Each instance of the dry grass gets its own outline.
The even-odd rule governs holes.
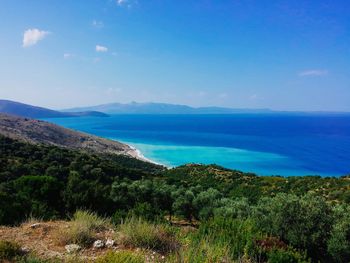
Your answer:
[[[72,255],[67,253],[65,248],[65,244],[57,240],[63,240],[62,236],[71,226],[72,222],[68,221],[45,221],[40,223],[40,225],[34,228],[30,226],[32,222],[13,227],[0,226],[0,239],[11,241],[18,244],[28,252],[25,256],[22,261],[4,261],[0,259],[0,262],[47,263],[56,263],[60,262],[77,263],[94,262],[98,258],[102,257],[110,251],[110,248],[105,248],[97,250],[91,247],[87,247],[83,249],[77,254]],[[116,234],[108,228],[107,230],[101,230],[96,234],[98,238],[102,240],[113,239]],[[104,224],[109,222],[108,221],[103,223],[92,224],[94,228],[101,229],[105,228]],[[122,247],[115,247],[112,249],[123,253],[124,249]],[[143,253],[135,251],[130,251],[127,253],[135,253],[144,256]],[[37,223],[35,220],[33,223]],[[139,263],[136,260],[135,263]]]
[[[31,215],[30,216],[26,218],[26,220],[22,222],[22,225],[34,225],[32,224],[40,223],[44,221],[42,218],[35,217]]]
[[[113,227],[109,219],[103,218],[96,215],[95,213],[87,211],[77,211],[74,215],[70,223],[68,228],[62,230],[57,233],[57,239],[59,243],[64,245],[69,244],[78,244],[82,246],[89,246],[96,238],[96,233]]]
[[[163,225],[155,225],[147,222],[141,219],[131,218],[128,219],[119,226],[118,239],[121,244],[127,247],[134,247],[155,250],[159,252],[166,253],[175,251],[180,247],[179,243],[176,239],[175,235],[170,228]]]

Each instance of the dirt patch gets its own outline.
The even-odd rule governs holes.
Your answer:
[[[35,222],[25,223],[17,227],[10,227],[0,226],[0,239],[18,243],[24,251],[31,253],[40,258],[45,259],[51,259],[55,258],[64,261],[68,258],[72,258],[72,255],[67,252],[64,244],[60,244],[57,234],[63,232],[62,230],[70,227],[70,222],[64,221],[49,221],[47,222]],[[81,249],[76,255],[79,260],[86,262],[92,262],[97,258],[105,254],[110,251],[115,251],[134,250],[140,252],[140,249],[132,249],[121,246],[115,240],[115,245],[112,247],[95,248],[91,245],[90,247]],[[153,251],[143,251],[142,254],[145,254],[145,262],[156,262],[154,261],[160,262],[164,260],[164,256]],[[115,233],[113,229],[109,229],[97,233],[96,238],[105,242],[108,239],[115,239]]]
[[[13,241],[19,244],[23,250],[34,253],[36,255],[41,258],[58,258],[62,259],[69,255],[66,251],[64,245],[59,244],[57,237],[57,233],[66,228],[69,228],[69,222],[63,221],[50,221],[52,222],[29,223],[22,224],[21,226],[15,227],[0,227],[0,239],[9,241]],[[117,250],[119,247],[96,249],[92,248],[85,248],[79,251],[79,257],[92,260],[102,254],[103,254],[112,249]],[[104,232],[98,233],[98,239],[105,240],[108,238],[112,238],[114,232],[110,231],[106,231]]]

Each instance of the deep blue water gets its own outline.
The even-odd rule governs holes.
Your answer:
[[[317,174],[323,176],[338,176],[350,173],[350,115],[325,114],[321,115],[312,114],[307,115],[267,114],[237,114],[233,115],[116,115],[104,118],[94,117],[48,119],[48,121],[67,127],[105,137],[119,140],[131,144],[140,150],[144,156],[157,162],[170,166],[174,166],[190,162],[205,163],[215,163],[230,168],[253,172],[263,175],[306,175]]]

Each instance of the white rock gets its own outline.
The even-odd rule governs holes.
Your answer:
[[[21,251],[26,254],[30,252],[30,249],[27,247],[25,246],[21,248]]]
[[[93,248],[103,248],[104,246],[104,242],[101,240],[96,240],[93,244]]]
[[[35,223],[31,225],[30,224],[30,228],[35,229],[41,226],[41,223]]]
[[[106,247],[110,247],[109,248],[114,246],[115,241],[111,239],[107,239],[106,244],[105,242]]]
[[[68,244],[70,245],[66,245],[65,248],[68,253],[74,253],[78,252],[81,248],[79,245],[75,244]]]

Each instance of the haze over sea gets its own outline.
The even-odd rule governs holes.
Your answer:
[[[306,175],[339,176],[350,173],[350,114],[236,114],[232,115],[114,115],[104,118],[95,117],[73,118],[62,118],[48,119],[48,121],[73,129],[124,142],[137,148],[147,158],[167,166],[175,166],[187,163],[219,164],[225,167],[263,175],[278,175],[287,176]]]

